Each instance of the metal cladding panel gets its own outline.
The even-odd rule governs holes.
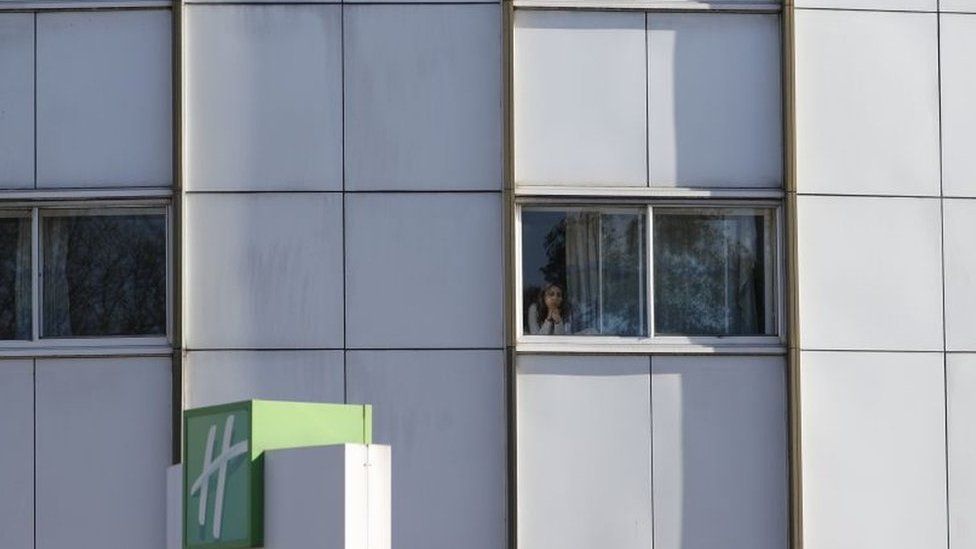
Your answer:
[[[346,321],[348,347],[374,348],[501,347],[503,343],[503,273],[501,195],[496,193],[443,194],[439,193],[389,194],[372,193],[346,195]]]
[[[619,549],[644,548],[653,546],[651,466],[651,379],[649,357],[584,357],[523,355],[518,358],[517,386],[518,424],[518,543],[520,547],[558,547],[568,549],[611,547]]]
[[[166,536],[166,471],[171,459],[171,358],[140,358],[37,359],[36,371],[36,548],[95,547],[106,549],[131,549],[135,547],[164,547]]]
[[[192,190],[226,191],[241,190],[340,190],[342,185],[341,7],[332,5],[246,6],[186,6],[185,84],[187,189]]]
[[[949,530],[952,547],[976,547],[976,431],[973,427],[972,419],[976,413],[976,401],[972,397],[976,389],[976,354],[953,353],[946,356],[947,416],[948,436]]]
[[[969,0],[971,14],[942,14],[940,31],[941,43],[942,110],[944,195],[976,197],[976,155],[972,154],[976,146],[976,14],[976,3]]]
[[[796,10],[796,109],[797,191],[812,193],[938,196],[940,187],[939,150],[938,16],[932,13],[867,12],[861,11]]]
[[[514,158],[516,183],[523,184],[647,186],[646,30],[644,13],[619,12],[517,11],[514,17]]]
[[[801,347],[812,350],[884,350],[939,351],[943,350],[941,227],[939,200],[918,198],[828,197],[799,196],[798,201],[799,304]]]
[[[883,547],[891,549],[947,548],[945,383],[943,353],[803,352],[800,384],[803,484],[803,537],[805,546],[844,549]]]
[[[351,5],[344,7],[346,189],[361,190],[501,190],[502,170],[502,92],[500,10],[496,5]]]
[[[772,14],[679,14],[649,13],[648,18],[648,139],[650,180],[651,186],[706,187],[781,187],[783,182],[782,152],[782,106],[780,26],[779,16]]]
[[[32,188],[34,183],[34,15],[27,13],[0,13],[0,188]]]
[[[186,408],[194,408],[250,399],[290,400],[320,402],[341,402],[343,398],[343,351],[284,350],[278,351],[187,351],[184,368]]]
[[[32,360],[0,360],[0,442],[0,488],[0,547],[7,549],[34,549],[34,373]]]
[[[944,229],[945,293],[946,348],[950,351],[976,351],[976,287],[973,283],[976,278],[976,249],[973,245],[973,236],[976,232],[976,201],[969,199],[945,199],[943,203]]]
[[[652,358],[653,473],[655,549],[780,549],[788,546],[788,462],[786,382],[786,360],[782,357],[680,357],[663,356]]]
[[[39,188],[62,187],[166,186],[172,185],[172,117],[171,15],[169,10],[113,11],[38,13],[37,18],[36,72],[37,184]]]
[[[341,197],[335,194],[191,194],[186,197],[186,314],[184,326],[186,344],[189,349],[215,348],[338,348],[342,346],[342,214]]]
[[[938,0],[794,0],[794,5],[799,8],[849,9],[897,11],[936,11]]]
[[[468,351],[351,351],[347,352],[348,402],[373,404],[374,442],[392,446],[393,541],[398,549],[496,549],[506,545],[506,421],[504,375],[505,363],[503,351],[472,350]]]

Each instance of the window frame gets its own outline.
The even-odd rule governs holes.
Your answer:
[[[0,215],[5,216],[10,212],[26,212],[31,221],[31,305],[31,338],[22,340],[0,340],[0,356],[11,356],[80,355],[111,355],[115,351],[125,354],[143,354],[156,355],[163,351],[171,352],[173,345],[174,322],[173,207],[170,199],[133,199],[129,200],[77,200],[14,202],[0,204]],[[90,215],[106,214],[163,215],[165,225],[165,266],[166,290],[165,333],[160,335],[123,335],[60,337],[42,337],[43,236],[41,232],[41,221],[43,217]]]
[[[532,353],[679,353],[762,354],[782,354],[786,344],[785,300],[784,291],[785,278],[783,208],[782,200],[751,199],[627,198],[522,196],[516,198],[513,211],[514,225],[514,302],[513,321],[516,351]],[[522,212],[528,208],[576,209],[589,208],[610,209],[614,208],[645,209],[645,247],[643,251],[646,286],[642,290],[648,334],[642,336],[562,335],[533,335],[524,333],[523,273],[522,268]],[[767,294],[771,301],[766,306],[773,314],[771,335],[741,336],[698,336],[656,335],[654,321],[654,246],[653,233],[655,208],[682,209],[743,209],[764,210],[769,217],[770,232],[763,237],[770,240],[771,257],[767,258],[766,281],[773,283]]]

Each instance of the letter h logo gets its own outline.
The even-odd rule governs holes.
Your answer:
[[[222,442],[219,454],[214,458],[214,447],[217,431],[217,424],[212,424],[209,428],[201,472],[194,481],[190,490],[190,497],[199,493],[197,521],[201,527],[206,525],[206,515],[210,481],[212,476],[216,475],[217,479],[213,510],[212,535],[215,540],[219,540],[221,536],[223,506],[228,465],[233,459],[246,454],[248,450],[248,440],[242,440],[231,446],[234,424],[234,415],[230,414],[226,419],[222,436]]]

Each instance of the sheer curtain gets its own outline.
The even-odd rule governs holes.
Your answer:
[[[572,212],[567,215],[566,228],[566,251],[567,293],[572,313],[572,324],[576,333],[583,334],[600,334],[600,214],[596,212]]]
[[[47,334],[72,335],[70,315],[70,294],[67,275],[67,259],[70,242],[69,217],[48,217],[43,220],[44,269],[43,302],[43,333]]]

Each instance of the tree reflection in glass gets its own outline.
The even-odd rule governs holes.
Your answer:
[[[14,339],[23,340],[31,338],[32,313],[31,308],[32,295],[31,286],[31,221],[27,213],[0,216],[0,340],[9,340]]]
[[[540,209],[527,209],[522,212],[523,322],[525,333],[532,335],[602,335],[636,336],[646,333],[643,293],[644,284],[644,215],[642,211],[629,209],[616,210],[584,208]],[[546,302],[544,290],[556,286],[562,294],[562,308],[554,309],[551,301]]]
[[[139,215],[120,211],[106,214],[62,215],[44,217],[42,221],[43,245],[43,337],[127,335],[164,335],[166,331],[166,254],[165,219],[163,215]]]
[[[661,335],[741,336],[772,333],[771,314],[767,313],[767,290],[766,274],[768,223],[767,217],[752,210],[724,210],[720,209],[672,210],[661,208],[654,211],[654,299],[655,333]]]

